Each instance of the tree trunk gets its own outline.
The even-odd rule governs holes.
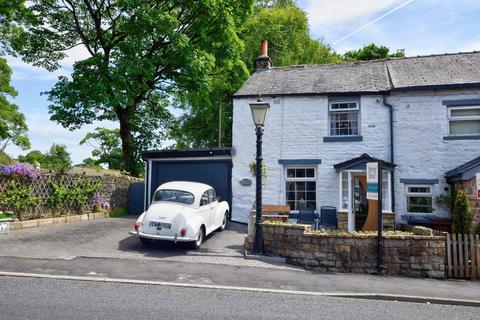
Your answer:
[[[120,110],[117,114],[119,119],[120,127],[120,135],[122,143],[122,158],[124,166],[126,171],[135,176],[137,175],[135,168],[134,153],[134,149],[132,136],[130,124],[131,115],[125,110]]]

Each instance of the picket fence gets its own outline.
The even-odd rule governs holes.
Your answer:
[[[450,278],[471,279],[473,280],[480,279],[480,239],[479,235],[469,234],[447,234],[446,243],[447,276]]]

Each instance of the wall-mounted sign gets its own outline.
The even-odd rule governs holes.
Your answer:
[[[476,183],[477,195],[477,199],[479,199],[480,201],[480,173],[476,173]]]
[[[245,178],[239,181],[239,183],[243,186],[251,186],[252,184],[252,180]]]
[[[379,193],[378,184],[378,162],[370,162],[366,164],[367,173],[366,171],[367,179],[367,199],[374,200],[378,200],[378,191]]]

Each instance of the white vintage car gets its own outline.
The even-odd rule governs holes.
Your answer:
[[[135,230],[129,233],[136,235],[144,245],[150,245],[153,240],[164,240],[178,242],[189,242],[194,249],[199,248],[203,242],[206,236],[216,230],[224,230],[226,224],[229,211],[229,204],[225,201],[219,201],[214,190],[211,186],[201,183],[181,181],[175,181],[162,184],[155,192],[150,206],[147,211],[140,215],[134,226]]]

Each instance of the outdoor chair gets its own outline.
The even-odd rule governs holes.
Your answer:
[[[302,224],[306,224],[313,225],[315,230],[317,228],[316,219],[314,211],[314,208],[302,207],[299,211],[297,223]]]
[[[336,207],[330,206],[322,206],[320,210],[320,215],[319,228],[330,229],[337,229],[338,225]]]

